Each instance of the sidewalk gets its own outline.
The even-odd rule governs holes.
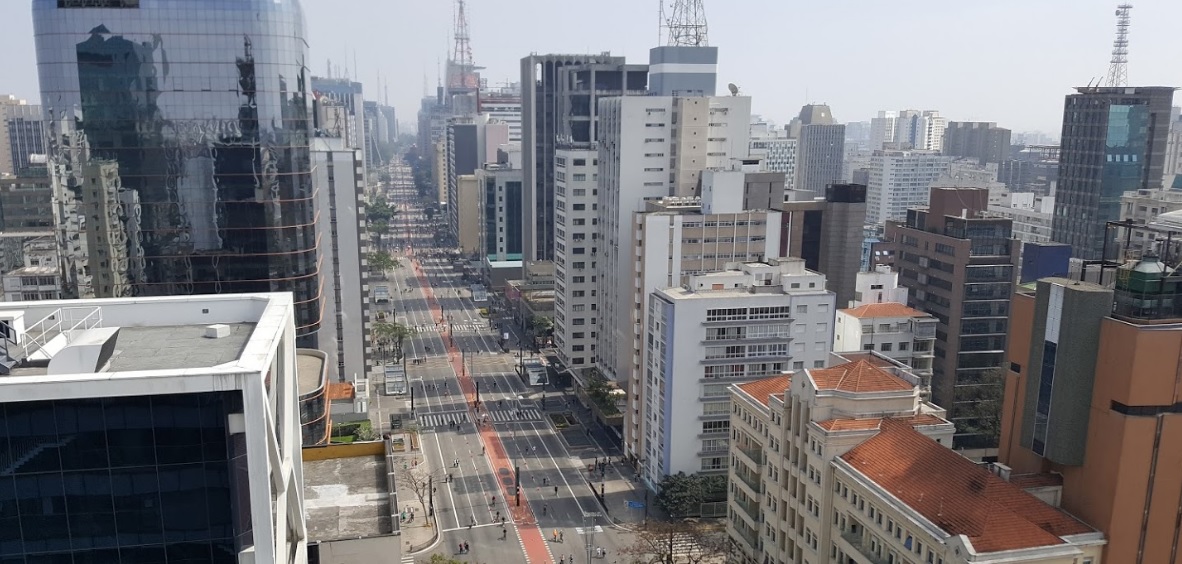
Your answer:
[[[437,521],[435,517],[428,517],[428,510],[419,501],[410,487],[401,481],[396,483],[398,499],[401,511],[400,520],[402,551],[405,556],[425,550],[434,544],[438,536]],[[417,459],[419,464],[427,464],[420,451],[413,451],[394,458],[399,463],[411,464]]]

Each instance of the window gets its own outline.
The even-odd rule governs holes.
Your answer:
[[[898,343],[898,350],[901,351],[907,351],[909,348],[909,343],[907,342],[902,342]]]
[[[888,352],[892,351],[892,343],[883,343],[879,349],[883,352]]]
[[[730,421],[707,421],[702,423],[702,434],[725,434],[729,433],[730,425]]]
[[[798,305],[796,308],[796,312],[800,314],[806,314],[808,310],[808,306],[806,305]]]

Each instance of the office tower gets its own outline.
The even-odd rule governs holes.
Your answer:
[[[997,180],[1004,183],[1008,192],[1031,192],[1044,196],[1052,195],[1057,187],[1060,149],[1058,145],[1046,146],[1031,146],[1011,146],[1011,157],[999,164]]]
[[[56,195],[65,291],[70,296],[137,296],[246,292],[291,291],[295,296],[297,330],[302,345],[314,346],[321,319],[320,288],[309,143],[311,128],[307,57],[303,15],[297,3],[252,0],[226,5],[197,1],[137,4],[135,9],[92,9],[90,4],[37,0],[32,8],[49,153]],[[94,168],[104,167],[106,193],[81,188]],[[110,283],[91,281],[94,271],[110,270]],[[107,219],[92,221],[100,202]],[[104,255],[113,240],[122,247]],[[186,25],[164,24],[183,16]]]
[[[367,129],[365,110],[365,103],[362,84],[346,78],[327,78],[312,76],[310,85],[313,101],[324,107],[341,107],[344,111],[342,116],[333,115],[331,120],[315,123],[314,132],[318,135],[326,135],[344,140],[346,146],[361,149],[365,149]]]
[[[324,356],[320,351],[296,349],[295,309],[290,292],[278,293],[43,301],[0,304],[0,316],[7,331],[0,343],[5,376],[0,379],[0,453],[5,465],[0,490],[4,510],[0,558],[9,561],[137,563],[175,561],[220,563],[301,564],[307,561],[300,450],[302,437],[327,441],[329,427]]]
[[[686,286],[656,290],[645,299],[649,322],[644,326],[644,363],[653,380],[642,395],[647,431],[643,438],[643,465],[641,479],[653,490],[664,476],[679,473],[723,473],[727,471],[730,404],[725,400],[728,386],[777,374],[792,369],[824,367],[833,340],[834,293],[825,290],[824,276],[806,269],[800,259],[769,259],[765,262],[730,263],[721,271],[691,276]]]
[[[989,204],[989,212],[997,217],[1010,218],[1013,222],[1013,237],[1020,242],[1043,243],[1051,242],[1053,215],[1055,198],[1051,196],[1040,196],[1033,193],[1005,193],[998,204]]]
[[[1170,128],[1167,142],[1165,160],[1163,167],[1163,185],[1168,188],[1182,189],[1182,183],[1175,182],[1175,177],[1182,174],[1182,116],[1182,108],[1172,107],[1171,112]]]
[[[804,258],[807,268],[825,274],[829,289],[837,295],[837,304],[848,304],[854,297],[856,276],[861,267],[862,227],[867,219],[866,186],[854,184],[832,184],[825,188],[824,196],[815,196],[810,192],[790,191],[788,200],[775,208],[783,211],[782,233],[780,255]]]
[[[55,229],[53,210],[53,188],[50,178],[41,169],[40,174],[0,177],[0,232],[51,232]]]
[[[943,147],[945,131],[947,127],[947,119],[939,116],[939,111],[930,111],[905,110],[897,112],[895,120],[895,133],[891,142],[898,144],[897,148],[904,149],[914,149],[940,152]]]
[[[481,200],[479,207],[480,240],[479,247],[482,256],[493,262],[522,261],[522,171],[520,167],[520,150],[516,145],[501,150],[496,162],[486,164],[475,173]]]
[[[758,119],[751,123],[749,157],[761,159],[761,169],[768,172],[784,173],[787,191],[793,190],[794,186],[798,139],[790,138],[786,129],[777,128],[768,122]]]
[[[740,96],[684,98],[656,96],[627,96],[600,100],[599,177],[598,211],[599,215],[599,254],[595,274],[598,278],[601,309],[597,362],[601,372],[620,383],[629,382],[640,369],[636,327],[643,317],[642,302],[644,294],[634,295],[637,289],[632,277],[635,270],[634,247],[637,237],[633,214],[644,211],[645,199],[671,196],[691,198],[698,194],[703,170],[728,168],[731,159],[746,157],[750,116],[750,98]],[[637,446],[634,438],[627,452],[634,457]]]
[[[1066,96],[1053,236],[1055,241],[1071,244],[1073,257],[1084,259],[1100,259],[1105,245],[1105,222],[1120,219],[1120,200],[1126,191],[1161,189],[1173,90],[1168,87],[1079,87],[1077,93]]]
[[[41,106],[27,104],[25,100],[18,99],[10,95],[0,96],[0,175],[26,174],[26,169],[45,163],[42,159],[45,152],[44,133]]]
[[[318,137],[312,141],[313,182],[317,189],[317,205],[322,217],[317,223],[322,258],[323,300],[326,314],[318,347],[327,354],[333,380],[353,382],[371,373],[374,367],[367,338],[370,324],[369,305],[368,269],[362,265],[369,255],[369,234],[364,210],[366,206],[363,151],[359,148],[347,146],[342,138]]]
[[[464,176],[472,176],[483,164],[479,138],[480,131],[475,119],[470,117],[452,117],[447,120],[445,137],[443,141],[446,172],[445,180],[446,196],[442,201],[448,202],[446,219],[449,234],[453,243],[459,244],[461,230],[467,230],[473,235],[468,241],[468,252],[475,252],[478,231],[474,224],[461,222],[459,197],[460,189],[459,179]],[[478,204],[474,202],[468,202],[469,209],[475,211]],[[475,215],[468,218],[475,219]]]
[[[600,301],[597,294],[596,261],[601,242],[598,231],[598,151],[589,145],[559,145],[555,153],[555,234],[556,238],[554,259],[555,295],[554,333],[555,347],[562,364],[578,374],[596,365],[596,341],[602,326],[596,324],[597,308]]]
[[[868,150],[870,144],[871,130],[871,125],[869,121],[861,122],[849,122],[845,124],[846,132],[845,143],[846,149],[854,148],[857,150]]]
[[[909,209],[927,205],[930,187],[949,171],[951,159],[933,151],[907,150],[879,150],[870,157],[869,182],[867,189],[867,223],[884,223],[889,220],[902,221],[906,216]]]
[[[876,247],[889,252],[902,284],[910,290],[910,305],[939,319],[935,349],[932,384],[933,400],[946,408],[957,427],[956,446],[986,453],[997,446],[996,428],[989,423],[996,417],[995,386],[989,374],[1002,366],[1006,342],[1005,335],[1018,248],[1011,239],[1011,219],[986,217],[988,190],[976,188],[933,188],[929,207],[908,210],[906,222],[887,221],[884,243]]]
[[[870,132],[869,149],[873,151],[883,149],[885,144],[894,142],[896,130],[896,123],[898,119],[898,112],[894,111],[879,111],[877,117],[871,119],[870,124]]]
[[[806,105],[789,126],[789,136],[797,139],[796,176],[793,185],[794,189],[813,192],[817,196],[824,194],[827,185],[841,182],[844,153],[845,126],[835,122],[828,107],[824,105]]]
[[[370,166],[379,167],[385,163],[382,154],[383,147],[388,146],[391,140],[387,122],[377,101],[364,101],[363,106],[364,140],[364,156],[366,164],[371,162]]]
[[[646,94],[648,86],[647,65],[625,65],[624,57],[615,57],[606,52],[598,55],[531,55],[521,60],[522,116],[522,161],[525,198],[523,209],[525,260],[554,260],[554,157],[557,143],[594,143],[600,138],[598,131],[599,100],[605,98]]]
[[[942,150],[943,154],[956,157],[967,157],[976,159],[981,164],[1000,163],[1010,158],[1010,143],[1011,132],[1007,129],[998,127],[992,122],[955,122],[949,122],[945,131]]]
[[[730,387],[730,460],[727,532],[742,562],[778,561],[859,563],[912,562],[1009,562],[1029,564],[1099,562],[1105,536],[1046,501],[1054,494],[1045,477],[1009,475],[1001,467],[980,467],[951,449],[953,426],[946,420],[944,410],[924,400],[919,378],[906,367],[874,352],[834,354],[828,368],[805,370]]]
[[[1173,445],[1182,440],[1177,425],[1179,355],[1182,345],[1177,276],[1164,262],[1177,264],[1176,250],[1160,258],[1152,251],[1117,268],[1115,286],[1101,286],[1073,279],[1047,278],[1014,296],[1011,317],[1000,460],[1015,473],[1048,473],[1061,485],[1061,507],[1105,533],[1109,540],[1104,557],[1107,562],[1177,562],[1179,487],[1182,482],[1182,466],[1176,463]]]
[[[522,131],[522,102],[520,85],[516,83],[503,88],[483,90],[478,101],[478,112],[485,122],[498,122],[508,124],[509,129],[508,142],[520,144]]]
[[[481,218],[483,214],[482,209],[485,203],[481,184],[475,174],[467,174],[456,177],[454,192],[449,200],[448,210],[451,229],[450,236],[455,245],[466,255],[472,255],[482,252],[482,227]]]

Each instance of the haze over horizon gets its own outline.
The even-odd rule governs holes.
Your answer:
[[[1016,132],[1039,131],[1058,137],[1065,94],[1106,74],[1115,28],[1115,2],[1095,0],[1045,0],[1034,3],[1006,0],[985,4],[952,4],[935,0],[898,0],[889,4],[868,0],[793,5],[760,0],[706,1],[711,45],[720,47],[719,95],[731,81],[753,98],[753,112],[783,125],[806,103],[827,103],[840,122],[867,121],[882,109],[934,109],[955,121],[993,121]],[[325,0],[303,0],[313,75],[325,76],[330,59],[365,84],[366,99],[384,99],[377,87],[378,73],[389,85],[389,97],[401,123],[412,124],[425,86],[433,93],[439,65],[451,52],[452,2],[421,3],[412,14],[384,0],[345,0],[362,18],[342,18],[339,4]],[[495,3],[468,1],[471,43],[475,61],[491,86],[519,81],[519,60],[530,53],[595,53],[610,51],[636,63],[647,63],[648,49],[659,44],[657,3],[614,0],[571,7],[540,0],[505,0]],[[1129,85],[1182,86],[1182,66],[1175,63],[1177,22],[1182,20],[1182,3],[1142,0],[1133,8],[1129,62]],[[0,20],[8,23],[8,33],[0,37],[0,48],[7,56],[5,80],[0,92],[39,102],[30,2],[11,0],[0,4]]]

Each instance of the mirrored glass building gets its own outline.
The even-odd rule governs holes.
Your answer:
[[[33,12],[39,72],[66,295],[85,298],[283,291],[294,292],[297,330],[302,346],[313,346],[320,321],[318,259],[309,142],[311,124],[303,14],[297,0],[33,0]]]

